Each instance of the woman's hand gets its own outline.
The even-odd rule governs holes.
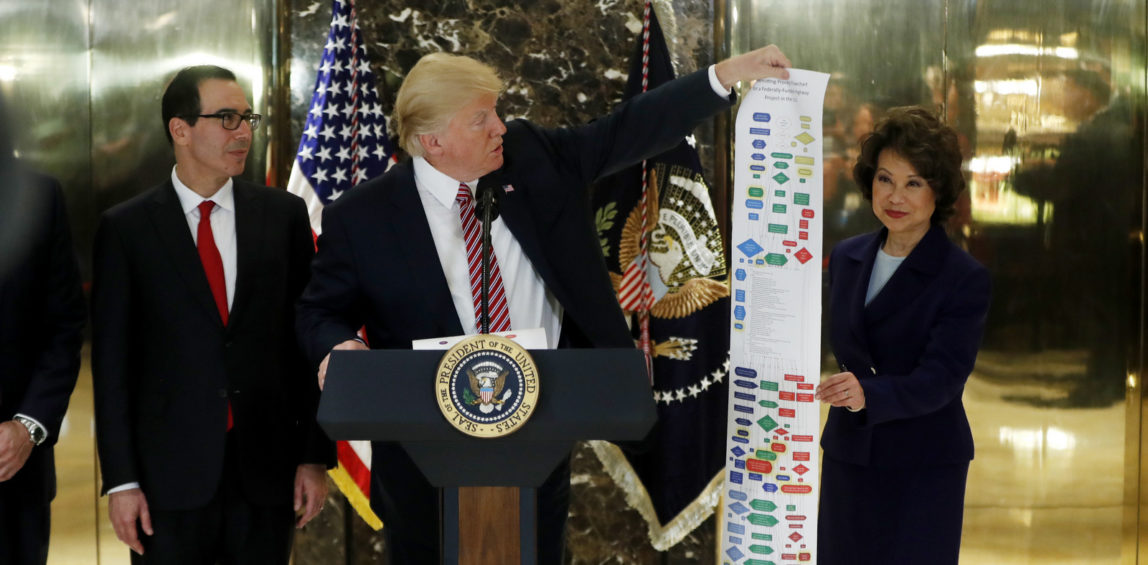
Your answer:
[[[815,392],[815,398],[836,407],[844,407],[852,411],[862,410],[866,405],[864,391],[855,375],[851,372],[841,372],[821,381]]]

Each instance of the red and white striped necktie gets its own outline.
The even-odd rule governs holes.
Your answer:
[[[459,204],[462,229],[467,251],[467,257],[475,314],[476,329],[481,332],[481,324],[482,236],[481,224],[477,217],[473,198],[469,187],[464,183],[460,183],[456,200]],[[493,247],[490,252],[489,310],[490,316],[489,331],[493,333],[507,331],[511,329],[508,305],[501,275]]]

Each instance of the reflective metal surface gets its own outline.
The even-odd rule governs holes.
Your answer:
[[[1147,500],[1141,457],[1144,434],[1139,379],[1142,374],[1143,219],[1146,20],[1144,0],[869,0],[805,2],[726,0],[726,25],[733,55],[767,42],[780,44],[797,66],[834,74],[826,101],[826,244],[879,226],[848,175],[856,153],[856,140],[888,106],[911,104],[933,105],[960,133],[970,185],[951,227],[954,238],[993,272],[994,294],[984,345],[964,397],[978,449],[968,482],[961,563],[1134,563],[1148,538],[1140,500]]]
[[[171,0],[136,2],[121,0],[93,0],[91,7],[91,86],[93,181],[101,209],[136,194],[166,177],[174,160],[166,140],[160,112],[160,98],[167,80],[182,67],[199,64],[215,64],[235,71],[256,112],[268,115],[269,82],[274,64],[271,45],[278,25],[270,0],[218,0],[187,2]],[[245,176],[260,181],[266,176],[266,130],[255,137]]]

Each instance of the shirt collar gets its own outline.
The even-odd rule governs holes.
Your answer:
[[[212,200],[216,206],[234,213],[234,202],[233,181],[230,177],[221,188],[209,198],[204,198],[181,182],[176,173],[176,167],[172,167],[171,180],[180,202],[182,210],[186,216],[193,209],[197,208],[204,200]]]
[[[419,190],[429,193],[446,208],[450,208],[454,206],[460,183],[464,182],[454,179],[439,171],[422,157],[413,157],[413,162],[416,185]],[[477,183],[477,179],[465,182],[471,188],[472,194]]]

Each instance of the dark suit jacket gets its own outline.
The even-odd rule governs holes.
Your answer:
[[[933,226],[867,307],[864,302],[877,250],[885,242],[886,229],[842,241],[832,251],[829,267],[832,348],[840,365],[857,376],[866,396],[866,408],[854,414],[843,408],[831,408],[822,438],[826,456],[854,464],[897,467],[965,463],[973,458],[973,440],[961,399],[966,380],[973,369],[990,300],[990,275],[982,265],[949,241],[942,227]]]
[[[13,164],[0,164],[0,243],[0,421],[10,420],[17,412],[38,420],[49,432],[47,443],[35,448],[22,469],[7,483],[6,487],[38,494],[46,501],[55,496],[55,477],[52,447],[58,439],[61,425],[79,370],[83,328],[86,317],[78,270],[61,189],[55,180],[34,173],[18,170]]]
[[[582,127],[567,129],[545,129],[523,120],[508,121],[504,142],[504,166],[493,174],[514,188],[501,199],[500,215],[545,283],[564,308],[563,344],[581,347],[630,347],[634,346],[609,279],[595,229],[586,188],[592,181],[667,149],[690,133],[699,122],[730,105],[730,100],[715,95],[703,70],[650,91],[619,106],[612,114]],[[415,184],[412,165],[408,162],[393,166],[387,173],[352,190],[326,208],[311,281],[299,305],[299,336],[314,366],[337,344],[351,338],[358,328],[365,325],[370,344],[376,348],[410,348],[410,340],[463,334]]]
[[[170,180],[103,213],[96,237],[93,296],[93,366],[98,447],[106,489],[138,480],[152,507],[169,510],[201,507],[215,494],[223,469],[228,400],[232,405],[243,489],[249,501],[260,504],[291,504],[294,472],[300,462],[333,462],[333,448],[313,422],[319,390],[294,340],[294,302],[307,282],[313,244],[304,202],[289,193],[234,179],[237,261],[236,286],[228,325],[224,328],[178,198]]]

